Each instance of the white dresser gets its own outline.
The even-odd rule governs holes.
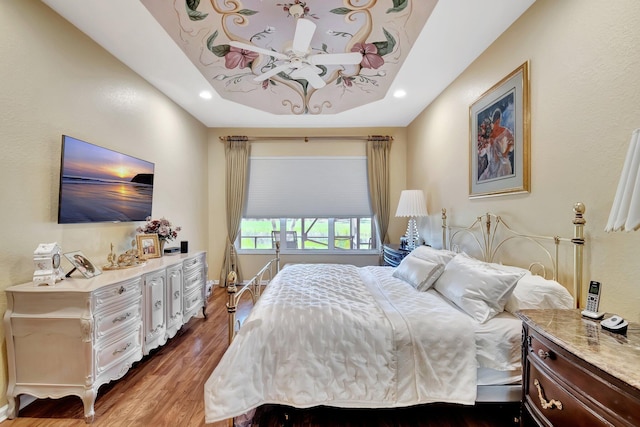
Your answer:
[[[83,402],[86,422],[93,422],[95,399],[100,386],[123,376],[133,364],[175,335],[182,325],[201,312],[205,315],[207,266],[205,252],[173,255],[147,261],[144,266],[105,272],[91,279],[68,278],[52,286],[36,286],[31,282],[6,288],[7,308],[4,319],[6,337],[9,378],[7,393],[9,418],[16,418],[19,406],[19,395],[27,394],[40,398],[58,398],[69,395],[79,396]]]

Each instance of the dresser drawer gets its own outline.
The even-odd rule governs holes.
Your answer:
[[[184,311],[183,321],[186,322],[192,317],[197,314],[199,310],[203,307],[204,303],[202,292],[200,289],[197,289],[185,295],[184,302]]]
[[[183,263],[183,268],[185,275],[186,275],[198,269],[199,269],[203,268],[205,264],[204,257],[205,256],[197,256],[195,257],[186,259]]]
[[[203,268],[195,271],[190,272],[189,274],[185,273],[184,278],[184,293],[187,294],[197,288],[203,290],[205,283],[205,273]]]
[[[544,368],[538,365],[536,359],[530,358],[528,364],[529,368],[526,387],[525,405],[529,406],[538,417],[547,421],[549,425],[558,426],[593,427],[613,425],[607,422],[579,400],[560,383],[555,380]]]
[[[565,384],[570,384],[574,394],[578,396],[595,411],[601,414],[616,425],[640,425],[640,400],[633,397],[624,390],[618,387],[602,373],[594,369],[590,370],[581,364],[577,364],[574,357],[552,342],[532,331],[528,344],[528,356],[530,360],[552,372]],[[621,420],[621,414],[625,414],[625,420]]]
[[[141,332],[142,324],[123,336],[112,341],[96,347],[96,373],[99,375],[106,371],[118,366],[120,363],[133,357],[136,361],[142,357],[142,351]]]
[[[140,295],[138,298],[133,300],[129,305],[113,310],[105,310],[95,315],[95,327],[96,339],[99,340],[105,336],[117,332],[126,328],[131,325],[138,323],[139,324],[142,320],[142,299]]]
[[[141,280],[138,276],[138,278],[104,287],[93,294],[94,308],[96,312],[111,308],[117,305],[126,305],[133,304],[136,299],[140,298],[142,294]]]

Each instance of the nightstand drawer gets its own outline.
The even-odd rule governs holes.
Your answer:
[[[566,351],[550,341],[539,335],[535,331],[531,331],[528,342],[528,358],[532,361],[550,371],[563,382],[570,385],[573,390],[574,395],[578,395],[596,412],[600,413],[616,425],[622,422],[627,422],[635,426],[640,425],[640,400],[634,398],[623,390],[615,386],[600,373],[589,369],[577,363],[573,359]],[[626,414],[626,421],[619,420],[620,414]]]
[[[405,249],[400,248],[399,245],[395,245],[385,244],[383,247],[384,264],[390,266],[397,267],[402,260],[411,252]]]
[[[527,380],[525,402],[539,418],[546,419],[552,426],[581,426],[585,427],[612,426],[576,398],[559,383],[546,373],[544,368],[538,366],[537,361],[529,359],[529,374]]]

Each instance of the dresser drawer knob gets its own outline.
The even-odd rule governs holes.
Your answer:
[[[561,411],[563,408],[562,402],[558,400],[552,399],[548,401],[545,399],[543,390],[538,379],[534,379],[534,384],[537,388],[541,406],[544,409],[549,409],[551,410],[556,408]]]
[[[538,356],[543,359],[546,359],[550,357],[550,353],[549,352],[542,350],[544,349],[539,349],[538,352]]]

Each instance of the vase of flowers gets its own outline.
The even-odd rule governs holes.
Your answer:
[[[146,224],[135,229],[138,233],[149,234],[157,234],[160,245],[160,252],[162,255],[166,241],[170,241],[176,238],[181,228],[180,226],[174,226],[170,221],[163,217],[159,219],[153,219],[150,217],[146,217]]]

